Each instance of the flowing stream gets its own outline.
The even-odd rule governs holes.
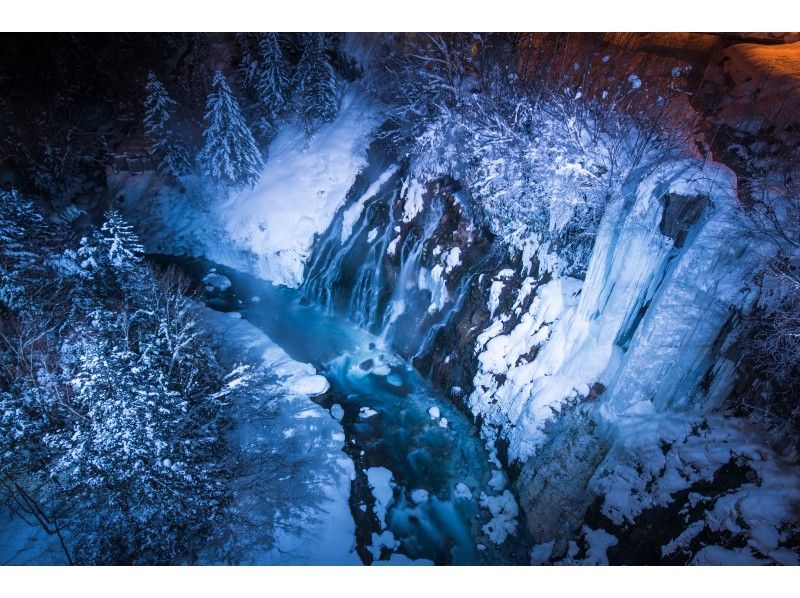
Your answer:
[[[491,541],[484,526],[512,525],[506,508],[497,520],[497,504],[502,496],[505,476],[491,461],[475,425],[446,398],[437,393],[409,363],[387,349],[382,339],[308,300],[300,290],[278,286],[198,258],[150,256],[155,263],[176,265],[198,283],[213,269],[230,280],[231,286],[224,290],[205,288],[205,300],[210,307],[223,311],[236,311],[280,345],[293,359],[313,364],[330,382],[331,391],[315,399],[341,421],[346,437],[346,451],[354,462],[357,474],[351,488],[350,506],[356,525],[358,555],[366,562],[389,558],[393,551],[411,559],[425,559],[438,564],[494,564],[523,562],[525,556],[519,536],[513,535],[499,545]],[[495,514],[491,513],[482,494],[495,500]],[[524,529],[523,521],[518,521],[517,530]]]

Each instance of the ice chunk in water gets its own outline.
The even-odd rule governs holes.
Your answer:
[[[203,283],[207,285],[217,289],[223,291],[231,287],[231,281],[226,277],[222,275],[212,272],[211,272],[202,279]]]
[[[429,494],[427,490],[421,489],[414,489],[411,493],[411,500],[416,504],[421,504],[427,502],[429,499]]]
[[[331,406],[330,411],[331,414],[337,421],[341,421],[344,415],[344,409],[340,404],[336,403]]]
[[[456,485],[454,494],[456,498],[468,499],[472,497],[472,493],[469,487],[463,482],[460,482]]]
[[[402,386],[403,382],[399,374],[395,373],[391,373],[387,378],[387,382],[392,385],[398,387]]]
[[[365,406],[360,408],[359,413],[359,417],[363,419],[367,419],[377,414],[378,412],[368,407]]]

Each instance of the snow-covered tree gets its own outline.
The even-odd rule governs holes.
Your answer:
[[[258,34],[250,33],[238,33],[235,35],[241,54],[241,56],[238,67],[238,76],[241,88],[249,91],[255,88],[257,79],[262,66],[260,58],[260,52],[258,46]]]
[[[40,267],[41,237],[44,222],[42,216],[36,212],[31,202],[25,199],[16,191],[0,191],[0,302],[12,308],[23,308],[25,300],[25,283],[32,275],[31,270]]]
[[[151,284],[148,271],[142,264],[144,249],[132,228],[116,210],[106,212],[106,220],[99,230],[93,230],[81,239],[77,250],[66,249],[60,262],[66,273],[74,278],[74,305],[86,314],[99,309],[117,310],[123,307],[132,310],[149,302],[147,285]]]
[[[151,71],[148,75],[145,87],[146,93],[144,123],[145,134],[151,141],[150,151],[161,173],[174,178],[188,173],[190,168],[190,161],[188,152],[178,136],[171,128],[176,106],[176,102],[171,98],[161,82],[157,78],[155,74]]]
[[[305,35],[303,52],[298,67],[295,80],[295,107],[308,132],[313,132],[321,122],[329,122],[335,119],[338,112],[338,97],[336,76],[327,56],[325,38],[324,33],[310,33]]]
[[[263,135],[267,137],[273,136],[280,116],[286,108],[289,86],[288,65],[276,33],[264,33],[259,42],[259,67],[255,82],[258,115],[256,126]]]
[[[207,124],[204,134],[205,143],[198,157],[202,172],[216,181],[235,188],[253,187],[260,176],[263,161],[252,134],[244,119],[238,103],[221,72],[217,71],[213,77],[212,90],[208,97],[204,118]]]
[[[193,562],[226,507],[229,489],[226,463],[224,402],[227,393],[222,374],[198,335],[195,317],[188,300],[171,296],[165,301],[156,301],[134,329],[112,312],[95,318],[81,336],[76,352],[80,355],[72,381],[71,408],[82,416],[70,418],[69,426],[46,436],[46,445],[59,456],[50,470],[60,483],[63,495],[73,506],[69,546],[72,557],[78,563],[119,564]]]

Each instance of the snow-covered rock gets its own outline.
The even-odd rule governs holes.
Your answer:
[[[505,490],[501,495],[491,496],[481,493],[480,500],[480,505],[489,510],[492,517],[482,528],[492,542],[496,544],[502,544],[511,535],[516,534],[517,524],[518,507],[513,495],[509,490]]]
[[[421,504],[427,502],[429,499],[429,494],[427,490],[421,489],[414,489],[411,493],[411,500],[416,504]]]
[[[393,475],[391,471],[383,467],[370,467],[366,472],[368,481],[374,497],[375,501],[374,511],[381,525],[381,529],[386,528],[386,512],[393,499],[393,485],[392,481]]]
[[[359,413],[359,417],[363,419],[367,419],[372,417],[378,414],[377,411],[366,406],[360,408]]]
[[[223,291],[231,287],[231,281],[223,275],[213,272],[209,272],[202,280],[203,283],[212,288]]]
[[[331,414],[337,421],[341,421],[344,416],[344,409],[340,404],[336,403],[331,406],[330,411]]]

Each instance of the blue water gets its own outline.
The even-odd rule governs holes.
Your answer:
[[[360,556],[367,562],[390,554],[373,546],[372,535],[384,532],[374,513],[375,502],[365,473],[369,467],[383,467],[392,472],[393,496],[385,515],[386,527],[397,543],[393,550],[412,559],[425,559],[441,564],[484,564],[514,561],[508,546],[498,548],[481,537],[481,528],[489,516],[479,505],[480,492],[486,491],[491,472],[489,457],[474,425],[450,401],[439,394],[409,364],[383,346],[379,338],[359,328],[343,317],[327,313],[303,297],[298,290],[281,287],[203,260],[154,256],[156,262],[176,264],[198,282],[212,267],[232,281],[231,289],[204,293],[208,306],[225,311],[239,310],[241,316],[265,332],[294,359],[312,364],[330,381],[332,391],[318,401],[327,408],[339,403],[343,410],[342,424],[346,435],[347,451],[356,465],[357,479],[353,485],[351,508],[356,524]],[[426,490],[429,500],[415,504],[411,495],[413,490]],[[431,408],[438,409],[440,417],[430,415]],[[516,544],[512,537],[505,544]]]

